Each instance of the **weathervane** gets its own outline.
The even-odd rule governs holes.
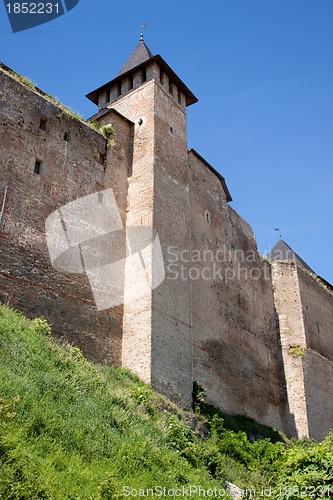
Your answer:
[[[140,26],[141,30],[140,41],[143,41],[143,31],[147,25],[148,24],[146,21],[144,24],[143,22]]]
[[[281,233],[281,231],[279,227],[275,227],[274,230],[280,233]],[[282,239],[282,234],[279,234],[280,239]]]

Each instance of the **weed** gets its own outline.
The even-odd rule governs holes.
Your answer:
[[[100,132],[103,136],[105,139],[109,139],[114,132],[113,126],[109,124],[104,126],[103,125],[100,129]]]
[[[301,358],[304,357],[306,351],[305,348],[299,345],[295,346],[290,346],[288,350],[288,354],[292,356],[297,358]]]

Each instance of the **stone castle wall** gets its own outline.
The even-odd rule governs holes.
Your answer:
[[[184,105],[176,104],[171,94],[164,89],[163,85],[152,79],[110,105],[135,124],[132,173],[128,180],[128,226],[136,225],[153,228],[158,232],[164,256],[166,258],[168,246],[176,244],[181,249],[189,247],[188,175],[186,133],[186,110]],[[125,304],[124,315],[123,354],[123,365],[136,371],[145,380],[180,404],[190,407],[193,381],[192,374],[192,344],[191,340],[189,284],[184,281],[174,282],[165,278],[163,283],[149,295],[140,298],[133,302]],[[158,67],[154,64],[150,71],[158,73]],[[136,282],[130,281],[130,286],[135,288]]]
[[[132,176],[129,180],[128,222],[153,226],[159,233],[166,265],[166,279],[150,296],[125,305],[123,352],[124,364],[138,372],[148,382],[177,402],[187,406],[191,404],[192,385],[195,380],[207,389],[208,399],[211,403],[232,413],[246,414],[264,423],[283,427],[284,388],[280,381],[278,357],[279,343],[269,264],[260,260],[252,230],[228,205],[225,189],[218,176],[208,169],[195,153],[187,151],[186,136],[186,110],[155,80],[151,80],[110,105],[135,123],[133,166]],[[214,276],[214,263],[205,261],[204,254],[208,250],[215,260],[218,252],[228,251],[223,263],[214,262],[223,268],[223,277]],[[199,262],[192,259],[196,252],[200,254]],[[203,275],[208,266],[210,274],[207,278]]]
[[[271,282],[270,265],[260,259],[251,227],[227,204],[221,181],[191,152],[189,156],[190,186],[191,238],[193,277],[191,283],[193,339],[194,379],[207,389],[208,401],[230,413],[246,415],[279,428],[283,427],[284,392],[280,382],[279,341]],[[201,262],[196,262],[199,253]]]
[[[111,311],[97,312],[86,275],[58,273],[52,267],[46,246],[45,229],[45,220],[54,210],[79,197],[113,186],[122,217],[126,219],[127,168],[124,146],[128,142],[126,124],[122,119],[117,125],[116,146],[112,150],[106,148],[106,141],[101,135],[83,123],[74,119],[61,109],[14,79],[5,70],[0,70],[0,95],[1,111],[0,134],[1,147],[0,170],[0,207],[7,187],[7,195],[0,235],[0,300],[23,311],[29,316],[43,315],[50,321],[55,335],[79,346],[86,355],[99,361],[105,361],[119,365],[121,361],[122,306]],[[41,175],[34,174],[36,159],[41,162]],[[105,165],[100,164],[100,155],[106,155]],[[40,128],[41,119],[45,120],[45,131]]]
[[[299,267],[298,272],[299,285],[306,336],[307,347],[304,358],[304,375],[305,395],[307,403],[307,409],[309,434],[312,438],[320,440],[326,436],[329,430],[333,430],[333,335],[332,331],[333,319],[333,293],[319,280]]]
[[[292,262],[273,262],[272,271],[276,308],[278,315],[287,392],[289,417],[286,423],[286,432],[291,435],[321,439],[327,435],[333,427],[333,361],[332,352],[333,294],[320,280],[311,275],[306,270]]]
[[[153,62],[147,70],[148,80],[133,88],[96,115],[95,119],[102,125],[111,124],[114,130],[111,148],[100,134],[49,101],[40,93],[30,90],[17,81],[4,69],[0,70],[0,133],[1,145],[0,208],[7,188],[7,195],[0,235],[0,299],[32,316],[43,315],[51,322],[55,336],[77,344],[90,359],[132,369],[143,379],[184,407],[190,407],[194,380],[206,388],[208,402],[230,413],[245,414],[262,423],[283,429],[288,435],[323,437],[333,426],[333,385],[332,294],[303,270],[290,263],[275,262],[271,265],[259,257],[252,229],[228,204],[230,198],[223,178],[194,151],[187,151],[185,100],[174,88],[161,81],[157,64]],[[113,190],[123,225],[129,234],[132,226],[158,232],[164,257],[166,277],[161,285],[148,294],[105,311],[97,311],[88,280],[84,274],[61,273],[52,268],[46,245],[45,220],[54,211],[77,198],[109,188]],[[136,285],[132,270],[125,265],[125,294]],[[42,163],[40,175],[34,172],[36,159]],[[154,274],[154,259],[148,272]]]

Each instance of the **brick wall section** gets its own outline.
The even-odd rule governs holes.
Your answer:
[[[153,79],[112,104],[115,109],[135,123],[132,175],[129,179],[127,227],[138,225],[157,230],[165,256],[170,245],[176,245],[180,248],[188,248],[189,233],[187,180],[186,117],[184,106],[177,105],[171,95],[163,89],[161,84]],[[159,390],[184,406],[190,406],[192,387],[192,356],[188,283],[177,283],[167,280],[150,294],[124,306],[123,364],[134,370],[146,381],[151,383]],[[135,288],[129,269],[128,286]]]
[[[296,264],[289,262],[281,262],[277,261],[272,263],[272,280],[274,289],[275,303],[279,321],[279,328],[281,341],[283,362],[285,374],[288,402],[290,417],[286,430],[288,434],[295,435],[299,437],[308,437],[309,435],[307,404],[305,391],[304,366],[304,361],[301,355],[302,351],[306,351],[307,344],[303,318],[301,298],[298,281],[298,272]]]
[[[190,222],[186,123],[186,109],[175,100],[157,81],[155,87],[155,150],[153,223],[160,236],[165,260],[167,260],[170,247],[174,247],[178,253],[190,248]],[[186,407],[190,407],[193,384],[193,376],[191,308],[190,281],[180,279],[172,280],[167,272],[166,279],[153,293],[153,380],[156,387],[163,392],[173,394],[173,399]],[[189,265],[184,263],[185,268]]]
[[[128,178],[131,174],[132,170],[133,155],[134,123],[126,119],[112,108],[108,113],[97,120],[100,126],[111,125],[113,130],[107,150],[107,162],[105,172],[105,184],[112,187],[124,227],[126,226],[127,220],[127,206],[128,184]]]
[[[147,229],[152,228],[152,216],[154,169],[154,82],[150,81],[111,104],[118,112],[134,123],[133,152],[132,174],[128,179],[127,216],[127,227],[141,226]],[[135,371],[144,381],[151,383],[151,359],[152,341],[151,336],[152,306],[151,293],[134,301],[127,301],[124,307],[122,353],[122,365]],[[125,285],[133,290],[136,286],[135,278],[129,269],[125,265]],[[125,298],[127,292],[125,288]]]
[[[333,294],[322,283],[302,269],[298,267],[298,278],[306,337],[307,349],[303,362],[305,393],[307,408],[309,434],[313,439],[322,440],[333,428]]]
[[[189,153],[190,190],[191,250],[193,256],[191,285],[194,373],[194,380],[206,388],[209,402],[229,413],[247,415],[262,423],[280,428],[283,427],[284,408],[283,388],[280,382],[284,374],[280,373],[278,336],[271,281],[270,266],[259,258],[253,233],[249,225],[232,209],[228,206],[221,182],[196,156]],[[202,255],[201,262],[196,261],[196,254]]]
[[[86,355],[95,360],[121,364],[122,307],[106,312],[97,313],[87,279],[84,275],[73,275],[58,273],[52,269],[46,246],[45,229],[45,219],[56,209],[77,198],[112,186],[113,179],[117,177],[116,196],[121,204],[120,208],[124,221],[126,216],[127,167],[118,148],[107,150],[105,138],[81,122],[75,120],[56,106],[37,93],[28,89],[1,69],[0,74],[1,121],[0,125],[1,157],[0,204],[7,185],[8,192],[0,238],[1,253],[0,268],[0,300],[20,309],[30,316],[43,315],[52,323],[54,334],[78,345]],[[41,175],[34,174],[35,159],[42,161]],[[107,153],[106,165],[99,164],[100,156]],[[40,117],[46,118],[45,131],[40,128]]]
[[[332,293],[319,281],[302,268],[291,262],[274,262],[272,265],[274,290],[277,312],[279,316],[280,332],[289,406],[290,418],[286,426],[286,433],[300,437],[305,436],[320,440],[324,438],[333,427],[333,359],[332,352],[333,298]],[[295,354],[295,348],[299,348],[299,355]]]
[[[277,310],[279,317],[281,340],[290,414],[294,416],[294,423],[295,429],[288,427],[286,431],[299,437],[308,436],[319,440],[325,437],[333,427],[333,356],[332,347],[333,329],[333,293],[318,280],[301,267],[291,262],[274,262],[272,265],[274,290]],[[295,348],[300,348],[298,354]]]

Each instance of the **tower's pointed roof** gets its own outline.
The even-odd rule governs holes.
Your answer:
[[[146,61],[153,57],[153,54],[145,43],[142,36],[141,36],[140,40],[138,44],[135,49],[119,72],[117,76],[119,76],[127,72],[140,65]]]
[[[311,274],[316,276],[317,280],[321,281],[325,286],[327,288],[331,291],[333,291],[333,287],[330,283],[320,276],[316,274],[300,256],[296,253],[294,251],[284,240],[280,239],[270,252],[268,256],[270,262],[279,261],[293,261],[297,264],[301,266]]]
[[[280,239],[270,252],[268,256],[271,262],[279,260],[280,261],[294,261],[299,264],[310,272],[315,273],[302,258],[296,253],[294,251],[284,240]]]
[[[185,96],[186,102],[186,107],[199,101],[178,76],[163,59],[160,55],[153,55],[153,54],[145,43],[141,34],[140,41],[129,58],[116,77],[112,80],[91,92],[86,97],[94,103],[98,105],[99,94],[110,87],[113,84],[121,82],[126,77],[132,74],[136,70],[147,67],[151,63],[155,62],[168,77],[170,82],[175,83],[178,88]]]

